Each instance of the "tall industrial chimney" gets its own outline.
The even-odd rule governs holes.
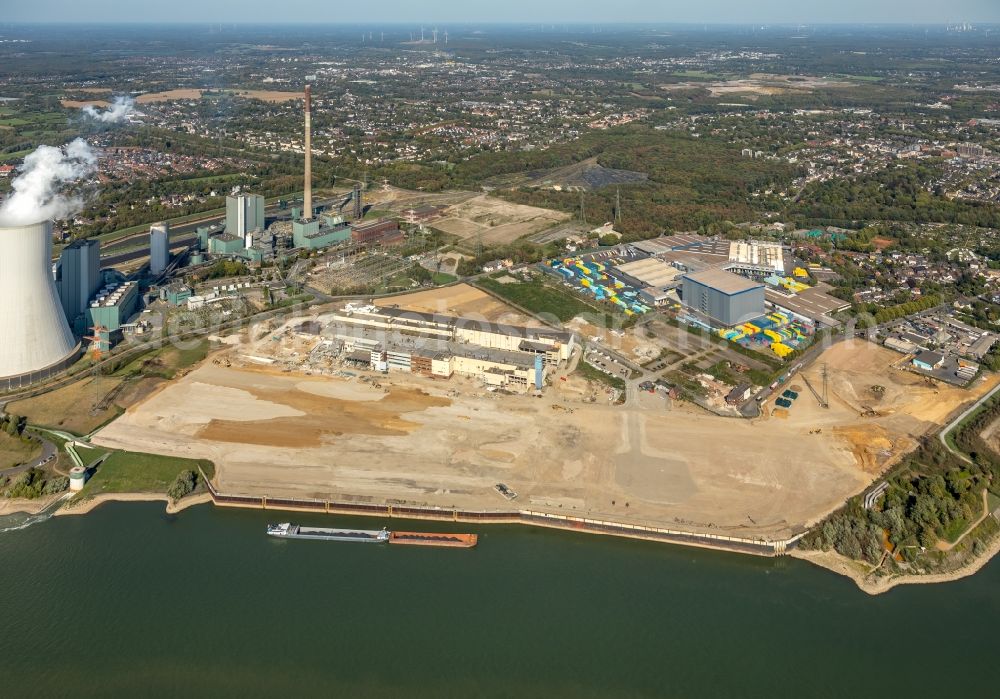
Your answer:
[[[305,160],[303,220],[308,221],[312,219],[313,215],[311,185],[312,187],[311,158],[311,85],[305,85]]]

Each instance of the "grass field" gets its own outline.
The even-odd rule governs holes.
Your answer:
[[[685,70],[672,73],[672,75],[679,77],[691,79],[695,79],[712,80],[719,79],[720,76],[716,74],[699,70]]]
[[[438,272],[436,273],[432,273],[432,280],[435,284],[442,285],[451,283],[457,281],[457,277],[453,275],[445,273]]]
[[[8,410],[12,413],[26,417],[31,424],[68,431],[80,435],[87,434],[119,415],[121,410],[112,405],[107,409],[91,414],[92,408],[124,380],[120,377],[110,376],[86,377],[68,386],[31,398],[15,402],[8,406]]]
[[[164,493],[182,471],[191,470],[197,474],[199,466],[208,478],[214,477],[214,465],[211,461],[185,459],[134,452],[116,451],[101,465],[91,477],[82,492],[88,496],[104,493]]]
[[[40,455],[42,450],[41,443],[23,440],[0,431],[0,469],[11,468],[32,461]]]
[[[82,461],[84,466],[89,466],[97,460],[107,454],[109,450],[98,447],[81,447],[77,446],[74,449]]]
[[[208,354],[210,348],[208,340],[201,340],[191,347],[182,347],[169,346],[160,350],[156,355],[142,358],[140,364],[142,373],[148,376],[159,376],[165,378],[173,378],[178,371],[189,368],[203,360]],[[135,362],[115,373],[130,373],[135,370]]]
[[[25,416],[30,424],[63,430],[79,435],[86,435],[118,417],[128,405],[130,395],[140,397],[146,394],[143,389],[154,381],[173,378],[180,371],[191,367],[204,359],[210,349],[208,341],[202,340],[190,348],[166,347],[140,357],[120,368],[111,376],[88,376],[68,386],[31,398],[11,403],[8,408],[11,413]],[[130,386],[115,397],[104,410],[93,409],[127,380],[131,382]]]
[[[20,159],[32,152],[31,150],[22,150],[16,152],[0,154],[0,162],[5,162]]]
[[[485,277],[475,282],[480,286],[534,313],[550,313],[564,323],[579,315],[584,315],[592,322],[607,327],[613,326],[611,314],[595,306],[589,304],[575,294],[537,280],[527,282],[503,284],[490,277]]]
[[[1000,496],[992,492],[988,492],[988,503],[989,511],[993,512],[1000,509]]]
[[[69,123],[64,112],[52,112],[36,111],[26,106],[18,104],[9,104],[0,114],[0,128],[4,131],[6,136],[14,136],[6,142],[9,149],[18,149],[0,154],[0,162],[11,162],[22,158],[34,150],[35,146],[41,143],[62,143],[68,141],[76,134],[75,130]]]
[[[965,533],[968,527],[968,522],[963,518],[959,518],[952,521],[949,526],[945,529],[943,538],[946,541],[953,544]]]

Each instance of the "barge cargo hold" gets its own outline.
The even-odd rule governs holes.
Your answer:
[[[470,548],[476,546],[478,538],[476,534],[429,533],[413,532],[391,532],[389,538],[389,544]]]
[[[386,529],[378,530],[360,530],[329,528],[306,527],[290,523],[283,523],[279,524],[269,524],[267,528],[267,535],[283,538],[322,540],[368,543],[383,543],[389,540],[389,533]]]

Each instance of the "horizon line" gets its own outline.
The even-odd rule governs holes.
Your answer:
[[[941,21],[911,22],[873,21],[868,22],[836,21],[805,22],[753,20],[726,22],[698,21],[673,21],[651,20],[628,22],[611,22],[599,20],[585,21],[513,21],[509,20],[455,21],[440,22],[434,19],[423,20],[423,26],[433,23],[439,26],[464,26],[569,27],[648,27],[652,26],[707,27],[745,27],[760,26],[797,28],[808,27],[944,27],[966,24],[984,27],[1000,26],[1000,19],[979,21],[970,19]],[[276,25],[287,26],[420,26],[422,21],[383,21],[365,22],[357,21],[317,22],[276,20],[262,21],[220,21],[216,20],[184,21],[109,20],[95,21],[73,21],[17,20],[0,22],[0,28],[7,26],[99,26],[120,25],[161,27],[168,26],[205,26],[210,25],[263,27]]]

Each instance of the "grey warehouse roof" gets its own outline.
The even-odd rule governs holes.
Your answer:
[[[703,271],[686,274],[683,278],[712,288],[727,295],[732,295],[763,287],[763,284],[752,281],[738,275],[719,269],[709,269]]]

